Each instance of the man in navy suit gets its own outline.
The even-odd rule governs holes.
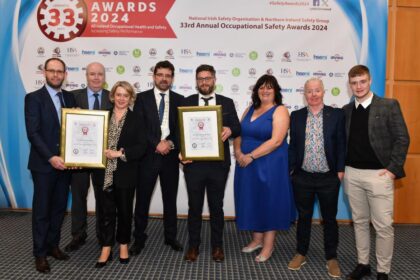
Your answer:
[[[155,65],[153,76],[154,88],[138,94],[135,103],[133,111],[143,120],[146,125],[145,137],[147,137],[148,147],[145,155],[141,160],[139,172],[139,184],[136,190],[135,225],[135,229],[134,233],[135,241],[130,250],[131,255],[138,255],[144,247],[147,236],[145,232],[147,227],[150,203],[157,179],[159,176],[162,195],[164,215],[164,243],[176,251],[183,251],[182,245],[176,240],[177,230],[177,207],[176,202],[177,198],[179,175],[179,137],[177,111],[177,107],[180,106],[184,97],[170,89],[174,78],[174,66],[168,61],[160,61]]]
[[[297,252],[287,267],[292,270],[299,270],[306,261],[306,255],[309,248],[312,217],[315,199],[317,197],[320,205],[321,213],[324,224],[324,247],[328,273],[332,277],[341,277],[341,271],[337,260],[338,228],[336,218],[340,184],[344,175],[345,153],[345,123],[343,110],[325,105],[323,99],[325,91],[322,80],[315,78],[307,80],[304,87],[304,94],[308,107],[292,112],[290,126],[289,167],[291,174],[295,201],[299,216],[297,227]]]
[[[63,83],[67,75],[65,63],[57,58],[50,58],[44,63],[45,86],[25,96],[25,119],[27,135],[31,145],[28,166],[31,171],[34,187],[32,212],[33,253],[35,257],[36,269],[42,273],[48,273],[50,269],[47,259],[47,254],[59,260],[66,260],[70,257],[59,249],[60,233],[66,207],[70,181],[70,172],[66,170],[63,159],[59,156],[60,150],[60,136],[61,108],[75,106],[75,101],[72,94],[61,89]]]
[[[229,144],[228,138],[240,136],[240,124],[234,104],[232,99],[219,95],[214,92],[216,79],[215,70],[212,65],[200,65],[196,70],[196,79],[198,94],[192,95],[185,99],[184,106],[199,106],[222,105],[223,127],[221,137],[224,144],[224,151],[225,157],[223,161],[200,161],[190,162],[184,161],[184,171],[187,188],[189,209],[188,214],[189,248],[184,260],[189,262],[193,262],[197,260],[199,253],[199,246],[201,242],[201,237],[202,211],[205,193],[207,190],[207,195],[210,214],[211,235],[212,257],[214,261],[219,262],[224,261],[223,240],[224,214],[223,209],[223,202],[226,184],[231,162]]]
[[[84,244],[87,237],[87,198],[90,185],[90,179],[92,178],[93,187],[95,198],[98,196],[98,192],[102,189],[103,182],[95,182],[94,177],[95,176],[91,176],[93,169],[83,169],[73,171],[71,181],[71,192],[72,200],[71,213],[72,211],[71,220],[72,220],[71,227],[72,240],[65,246],[65,251],[70,252],[78,249]],[[86,72],[87,88],[71,91],[74,95],[76,103],[76,107],[83,109],[98,110],[110,110],[112,105],[109,99],[109,91],[103,88],[105,81],[105,68],[101,63],[93,62],[86,66]],[[99,235],[99,200],[97,199],[95,204],[96,224],[96,235],[100,244]]]

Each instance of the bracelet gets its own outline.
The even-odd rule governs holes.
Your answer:
[[[255,160],[254,155],[253,157],[252,153],[247,154],[250,156],[252,160]]]

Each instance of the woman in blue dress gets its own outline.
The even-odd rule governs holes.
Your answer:
[[[253,231],[252,241],[241,250],[245,253],[250,253],[262,248],[261,252],[254,259],[258,262],[263,262],[269,259],[273,251],[276,231],[288,229],[295,216],[292,191],[288,171],[288,145],[286,139],[289,123],[289,112],[282,104],[281,89],[275,77],[270,75],[264,75],[258,79],[254,87],[252,95],[252,104],[244,113],[241,123],[241,136],[234,139],[234,149],[237,162],[234,181],[236,218],[237,225],[240,230],[248,230]]]

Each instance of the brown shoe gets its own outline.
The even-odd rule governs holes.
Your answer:
[[[302,255],[297,253],[289,263],[288,265],[288,269],[291,270],[299,270],[302,266],[302,265],[306,264],[306,257]]]
[[[198,247],[190,247],[188,250],[186,255],[185,256],[185,260],[188,262],[195,262],[197,259],[199,254],[199,250]]]
[[[49,256],[51,256],[58,260],[68,260],[70,257],[59,249],[59,247],[56,247],[52,249],[46,254]]]
[[[329,261],[328,259],[326,266],[328,270],[328,273],[330,277],[338,278],[341,277],[342,274],[337,259],[330,259]]]
[[[222,262],[224,259],[224,252],[222,248],[218,247],[214,247],[212,250],[212,257],[214,261],[218,262]]]
[[[46,257],[35,257],[35,262],[36,270],[42,273],[49,273],[50,271],[50,267]]]

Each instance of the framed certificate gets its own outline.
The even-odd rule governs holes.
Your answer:
[[[67,167],[75,167],[106,168],[106,158],[103,151],[107,148],[108,130],[109,111],[92,110],[76,109],[62,108],[61,129],[61,145],[60,153]]]
[[[222,125],[222,109],[220,105],[214,106],[200,106],[178,107],[181,147],[181,153],[184,160],[198,160],[207,161],[212,160],[219,161],[224,160],[224,147],[221,139]]]

